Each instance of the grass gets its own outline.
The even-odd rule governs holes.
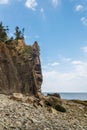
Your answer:
[[[28,53],[28,55],[32,53],[32,47],[30,46],[25,46],[22,50],[22,54],[25,55],[27,55]]]

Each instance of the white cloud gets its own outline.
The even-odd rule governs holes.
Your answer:
[[[82,17],[81,20],[82,24],[86,26],[87,26],[87,18],[86,17]]]
[[[82,61],[78,61],[74,60],[75,61],[70,62],[75,65],[80,65],[84,63]]]
[[[87,92],[87,77],[81,77],[77,75],[76,76],[76,72],[69,72],[65,73],[59,72],[55,70],[51,71],[44,71],[43,73],[44,81],[42,87],[42,91],[45,92]]]
[[[82,48],[81,49],[85,52],[83,53],[87,53],[87,46],[86,46]]]
[[[83,63],[82,65],[82,61],[80,65],[80,62],[73,61],[74,64],[71,64],[75,66],[72,70],[71,68],[71,71],[67,72],[60,72],[57,70],[53,68],[53,70],[48,71],[47,70],[45,71],[44,69],[43,74],[43,78],[44,78],[42,87],[42,91],[45,92],[87,92],[87,63]]]
[[[67,58],[63,57],[62,60],[66,62],[70,62],[71,60],[71,58]]]
[[[44,13],[44,9],[42,7],[40,10],[41,13]]]
[[[74,64],[75,70],[74,71],[76,76],[79,77],[86,77],[87,79],[87,62],[79,61],[72,61],[73,66]]]
[[[55,62],[50,65],[52,66],[58,66],[60,64],[57,62]]]
[[[76,6],[75,9],[77,12],[82,11],[84,7],[82,6],[84,5],[80,5],[80,4]]]
[[[52,4],[55,8],[56,7],[61,3],[61,0],[52,0]]]
[[[0,4],[8,4],[9,0],[0,0]]]
[[[72,59],[68,57],[65,57],[60,54],[59,57],[59,59],[65,62],[70,62]]]
[[[58,62],[54,62],[52,63],[48,63],[46,67],[45,65],[45,68],[51,67],[50,68],[52,67],[59,66],[60,63]]]
[[[25,5],[27,7],[33,10],[34,11],[35,11],[38,4],[36,1],[37,0],[26,0]]]
[[[55,65],[57,65],[58,61],[57,63],[55,62],[51,64],[49,64],[43,68],[43,80],[42,91],[45,92],[87,92],[87,59],[86,61],[80,60],[72,60],[70,59],[67,65],[66,62],[64,60],[59,64],[59,68],[56,68]],[[67,69],[68,68],[70,69]]]

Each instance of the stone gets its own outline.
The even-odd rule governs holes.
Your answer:
[[[50,94],[52,93],[49,94],[48,92],[47,96],[52,96],[56,97],[61,98],[60,95],[61,94],[55,93]]]
[[[13,93],[11,97],[10,95],[10,99],[13,99],[18,101],[22,101],[23,97],[23,94],[21,93]]]
[[[26,100],[25,102],[27,103],[31,103],[29,104],[34,103],[34,101],[35,101],[33,96],[29,96]]]
[[[0,123],[0,130],[3,130],[4,128]]]
[[[10,101],[9,96],[1,94],[0,95],[0,130],[86,130],[87,128],[87,117],[83,115],[87,114],[84,108],[84,104],[81,104],[74,102],[62,99],[62,104],[60,102],[60,105],[66,106],[67,112],[65,113],[61,113],[60,111],[56,111],[52,106],[47,106],[49,105],[44,104],[44,107],[42,107],[39,105],[38,104],[36,109],[32,103],[26,103],[24,99],[23,102],[20,102],[15,100],[11,100]],[[59,98],[50,96],[49,97],[44,97],[42,100],[38,99],[39,103],[41,101],[45,102],[45,100],[49,101],[53,104],[53,101],[56,101],[56,104],[58,100],[60,100]],[[29,97],[24,96],[25,99]],[[79,106],[83,108],[81,110],[79,107]],[[35,100],[38,98],[34,97]],[[50,100],[49,98],[53,98]]]
[[[40,105],[42,107],[46,106],[45,105],[42,99],[41,101],[39,101],[38,105]]]
[[[62,100],[56,97],[52,96],[49,96],[45,98],[45,103],[50,106],[55,106],[56,104],[60,104],[61,105],[62,104]]]

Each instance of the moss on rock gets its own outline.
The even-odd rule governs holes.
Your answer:
[[[66,110],[62,105],[58,104],[57,105],[56,104],[54,108],[58,111],[62,112],[66,112]]]

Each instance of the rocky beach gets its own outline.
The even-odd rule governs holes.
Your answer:
[[[24,42],[24,37],[20,35],[17,35],[23,33],[18,29],[20,28],[16,27],[16,38],[14,39],[12,38],[8,39],[8,34],[7,36],[6,30],[8,30],[8,28],[4,28],[4,27],[1,22],[0,25],[0,130],[87,130],[87,101],[75,100],[67,100],[61,99],[60,95],[55,93],[56,94],[49,94],[46,96],[43,95],[41,91],[41,86],[43,82],[43,78],[40,59],[40,48],[36,40],[33,45],[26,45],[25,40]]]
[[[50,107],[41,106],[41,103],[39,104],[33,102],[33,97],[23,96],[19,99],[20,98],[11,98],[11,96],[7,96],[7,95],[0,94],[0,130],[87,130],[87,101],[77,101],[71,100],[73,101],[67,100],[62,100],[63,105],[66,110],[66,112],[64,112],[56,111],[54,108]]]

